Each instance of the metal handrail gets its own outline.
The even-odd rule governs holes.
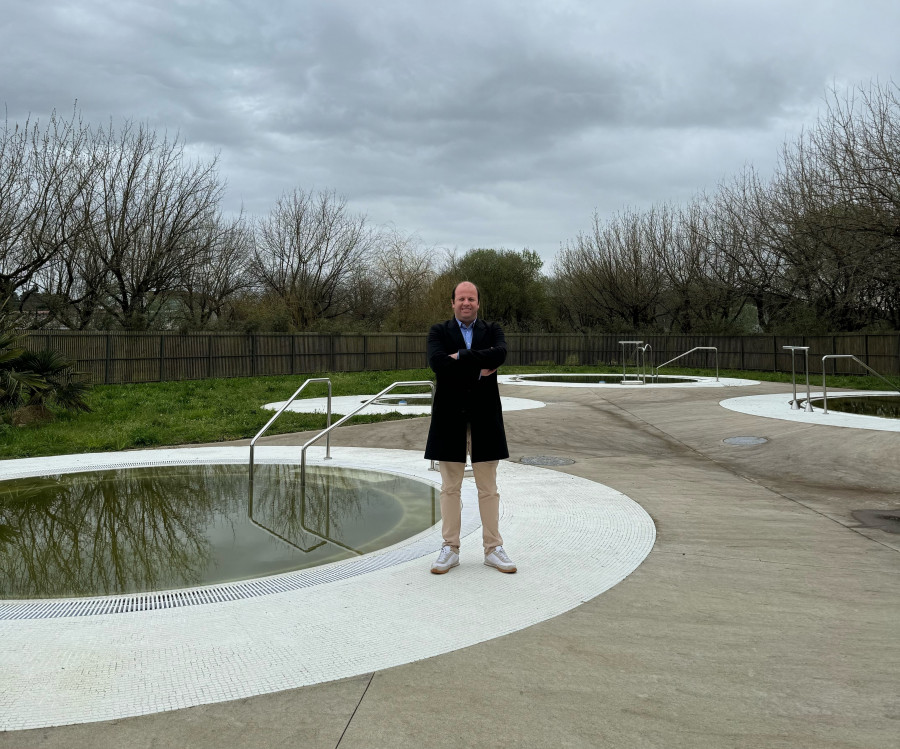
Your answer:
[[[634,352],[635,358],[635,364],[637,368],[637,364],[638,348],[644,341],[631,341],[621,340],[618,342],[622,347],[622,364],[623,368],[622,383],[624,384],[627,378],[626,369],[626,358],[625,345],[633,345],[636,347]],[[635,375],[635,379],[639,379],[637,372]]]
[[[643,346],[639,346],[637,350],[641,353],[641,369],[643,380],[643,384],[647,385],[647,372],[645,368],[646,362],[646,353],[648,349],[650,352],[650,364],[649,368],[651,379],[653,378],[653,364],[652,349],[651,345],[648,343]]]
[[[717,347],[707,346],[698,346],[700,347],[695,347],[688,351],[656,367],[656,372],[657,378],[659,369],[689,354],[699,350],[712,350],[716,352],[715,356],[716,376],[716,383],[719,379],[718,352]]]
[[[308,447],[354,416],[380,398],[397,387],[406,386],[430,386],[432,395],[432,411],[433,411],[435,392],[435,383],[431,381],[404,381],[394,383],[377,394],[350,413],[346,415],[336,422],[312,438],[303,445],[301,451],[301,484],[305,484],[306,454]],[[432,459],[430,468],[434,469],[434,462]]]
[[[822,357],[823,371],[823,413],[827,414],[827,390],[826,381],[825,362],[827,359],[848,358],[853,359],[867,370],[888,384],[891,389],[896,390],[900,393],[900,388],[894,385],[883,376],[853,355],[847,354],[838,355],[833,353],[832,355],[826,355]]]
[[[807,412],[814,412],[810,400],[811,399],[809,377],[809,366],[808,359],[810,346],[783,346],[783,348],[791,351],[792,371],[792,378],[793,398],[791,402],[791,410],[800,410],[801,408],[798,403],[796,386],[795,371],[795,350],[803,350],[805,354],[806,387],[807,391],[807,398],[803,410]]]
[[[308,384],[318,382],[325,382],[328,386],[326,421],[327,426],[330,426],[331,420],[332,392],[332,384],[330,378],[312,378],[305,381],[282,407],[266,424],[256,435],[250,442],[249,471],[249,476],[250,482],[252,485],[254,470],[254,448],[257,441],[268,429],[283,412],[287,409],[300,393]],[[330,436],[326,446],[326,459],[330,459]]]

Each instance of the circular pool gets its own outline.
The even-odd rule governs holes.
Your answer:
[[[900,419],[900,395],[885,395],[881,394],[865,395],[860,394],[850,395],[837,394],[828,395],[827,404],[829,411],[892,419]],[[810,398],[810,404],[815,408],[824,408],[825,404],[824,397]]]
[[[527,374],[515,376],[520,380],[531,382],[577,384],[643,384],[652,385],[661,384],[694,383],[700,381],[699,378],[693,377],[662,376],[656,377],[649,375],[645,378],[632,375],[625,376],[620,374]]]
[[[620,373],[545,373],[505,375],[498,376],[498,382],[503,385],[521,385],[551,387],[596,388],[612,387],[617,388],[669,388],[724,387],[754,385],[757,381],[732,378],[720,378],[701,376],[647,375],[646,381],[632,372],[625,377]]]
[[[224,583],[294,571],[354,557],[390,546],[433,526],[440,516],[436,487],[409,477],[346,467],[312,466],[301,483],[299,465],[257,464],[251,494],[246,463],[141,466],[24,477],[0,482],[0,599],[67,597],[127,594]]]

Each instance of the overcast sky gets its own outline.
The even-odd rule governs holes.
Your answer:
[[[589,228],[594,210],[606,216],[624,208],[685,201],[750,163],[770,173],[781,144],[814,121],[828,89],[900,79],[900,4],[895,1],[695,0],[491,0],[440,2],[387,0],[166,0],[29,0],[19,3],[4,1],[0,30],[1,99],[11,122],[71,109],[75,101],[88,122],[141,120],[160,130],[177,131],[195,153],[220,155],[221,174],[228,180],[227,208],[264,214],[284,190],[334,189],[374,223],[418,233],[424,243],[464,251],[473,247],[533,248],[543,255],[548,272],[559,246]]]

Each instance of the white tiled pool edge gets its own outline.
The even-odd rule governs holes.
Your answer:
[[[380,414],[399,413],[409,415],[428,415],[432,412],[430,403],[424,404],[415,402],[411,397],[410,402],[403,404],[373,404],[365,409],[364,414]],[[332,414],[349,414],[375,395],[362,394],[351,396],[338,396],[332,398]],[[324,397],[297,399],[285,410],[300,413],[326,413],[328,399]],[[501,400],[502,410],[506,412],[543,408],[546,404],[537,400],[503,396]],[[264,404],[263,409],[277,411],[287,402],[281,401]]]
[[[182,608],[48,620],[10,620],[0,622],[0,731],[112,719],[246,697],[357,675],[437,655],[509,633],[567,611],[618,583],[640,564],[653,546],[656,531],[648,514],[629,498],[603,485],[563,473],[501,461],[499,475],[505,544],[521,570],[515,575],[504,575],[482,564],[480,533],[472,532],[462,541],[461,566],[442,576],[429,575],[429,557],[409,559],[367,573],[283,593]],[[341,447],[333,453],[337,464],[385,469],[435,481],[419,452]],[[142,463],[153,454],[171,461],[234,462],[247,454],[246,448],[219,448],[115,454]],[[259,461],[280,461],[285,453],[298,460],[298,448],[258,448]],[[32,468],[23,461],[0,462],[0,477]],[[41,459],[44,474],[66,470],[64,458]],[[83,467],[99,456],[66,456]],[[321,459],[322,449],[313,452],[311,462]]]
[[[790,409],[791,393],[777,393],[733,398],[720,401],[721,407],[744,414],[815,425],[900,432],[900,419],[894,419],[839,412],[831,410],[826,414],[821,408],[815,407],[813,412]],[[896,392],[886,391],[857,391],[829,390],[829,399],[856,395],[879,396],[896,396]],[[822,392],[811,392],[811,399],[822,398]],[[801,394],[798,389],[798,398],[805,400],[805,391]]]
[[[693,382],[665,382],[669,378],[683,379],[685,375],[659,375],[659,381],[650,385],[651,389],[670,388],[689,388],[733,387],[757,385],[758,381],[736,378],[692,376]],[[498,375],[498,384],[505,385],[539,387],[592,388],[612,388],[619,389],[642,388],[649,387],[641,383],[623,383],[619,382],[601,383],[551,382],[527,379],[517,379],[520,377],[527,378],[527,375]],[[620,373],[608,373],[563,374],[554,374],[553,376],[561,377],[600,376],[606,375],[622,377]]]

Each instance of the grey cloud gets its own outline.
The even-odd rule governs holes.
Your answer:
[[[497,0],[440,5],[389,0],[309,0],[305,2],[116,2],[96,0],[41,0],[8,8],[0,37],[0,53],[6,75],[0,97],[13,120],[70,108],[75,100],[91,122],[132,118],[181,134],[195,154],[221,153],[221,169],[229,184],[229,206],[264,212],[281,191],[295,187],[338,189],[371,218],[417,231],[430,243],[464,248],[475,245],[532,246],[549,258],[561,243],[589,225],[591,213],[686,199],[750,161],[769,169],[781,142],[811,120],[828,84],[890,77],[900,59],[893,37],[900,9],[879,0],[854,9],[839,3],[761,0],[753,3],[581,1],[540,2]]]

